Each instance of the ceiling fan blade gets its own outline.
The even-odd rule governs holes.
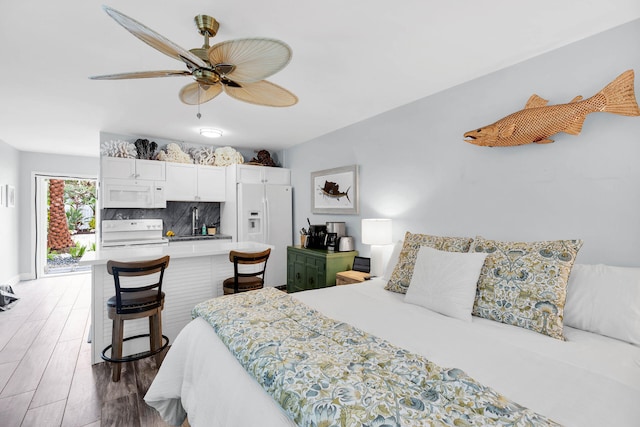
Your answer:
[[[283,88],[265,80],[252,83],[242,83],[239,88],[231,85],[224,85],[223,88],[228,95],[236,99],[246,102],[258,105],[278,107],[286,107],[291,106],[297,103],[298,99],[294,94]]]
[[[204,61],[189,51],[184,49],[142,24],[116,10],[106,6],[102,6],[106,13],[122,26],[138,38],[157,50],[173,58],[181,61],[194,68],[201,68],[209,66]]]
[[[206,86],[195,82],[187,85],[182,88],[179,93],[179,97],[182,102],[189,105],[198,105],[209,101],[219,95],[222,91],[222,85],[220,84]]]
[[[209,60],[214,67],[219,64],[229,64],[234,66],[226,76],[235,81],[243,83],[250,83],[260,81],[284,68],[290,61],[292,54],[291,48],[285,43],[279,40],[266,38],[248,38],[225,41],[212,46],[208,52]]]
[[[88,78],[96,80],[110,80],[129,79],[150,78],[165,77],[184,76],[188,76],[192,73],[188,71],[159,70],[159,71],[132,72],[124,73],[103,75],[97,76],[92,76]]]

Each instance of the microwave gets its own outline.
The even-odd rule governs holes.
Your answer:
[[[166,208],[165,186],[165,182],[137,180],[115,179],[106,179],[101,182],[102,208]]]

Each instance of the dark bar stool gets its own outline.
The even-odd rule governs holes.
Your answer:
[[[162,290],[162,283],[165,270],[168,266],[170,257],[166,256],[155,260],[132,262],[107,261],[107,270],[114,278],[116,294],[107,301],[108,317],[113,320],[112,333],[112,343],[103,350],[101,356],[106,361],[112,362],[112,379],[115,383],[120,380],[121,363],[140,359],[158,354],[168,346],[169,340],[162,332],[161,311],[163,307],[165,294]],[[149,334],[144,334],[123,338],[124,320],[149,317]],[[128,356],[122,357],[123,341],[149,336],[150,350]],[[151,275],[159,272],[158,281],[150,284],[121,286],[121,277],[134,277]],[[104,355],[111,348],[111,358]]]
[[[271,248],[261,252],[250,253],[234,251],[230,251],[229,260],[234,263],[234,277],[225,279],[223,283],[223,290],[225,295],[254,290],[263,288],[264,284],[264,277],[267,263],[271,250]],[[263,263],[259,270],[251,272],[240,272],[239,265],[255,265]]]

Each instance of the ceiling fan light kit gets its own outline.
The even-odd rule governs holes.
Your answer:
[[[210,101],[222,92],[238,100],[257,105],[277,107],[288,107],[296,104],[299,100],[293,93],[264,79],[281,70],[290,62],[292,54],[291,48],[285,43],[279,40],[268,38],[247,38],[224,41],[209,47],[209,39],[217,34],[220,25],[213,17],[206,15],[198,15],[194,19],[199,32],[205,39],[202,47],[189,50],[184,49],[137,21],[110,7],[102,6],[106,13],[135,36],[150,46],[163,53],[184,63],[188,70],[171,70],[136,72],[95,76],[89,78],[96,80],[111,80],[164,77],[191,76],[195,81],[183,87],[179,93],[179,98],[184,104],[197,105]]]

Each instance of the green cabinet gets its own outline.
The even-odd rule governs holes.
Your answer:
[[[318,249],[309,249],[298,246],[289,246],[287,249],[287,291],[290,293],[304,290],[321,288],[329,286],[334,286],[336,283],[336,273],[352,269],[354,257],[358,255],[358,251],[340,252],[336,252]]]

